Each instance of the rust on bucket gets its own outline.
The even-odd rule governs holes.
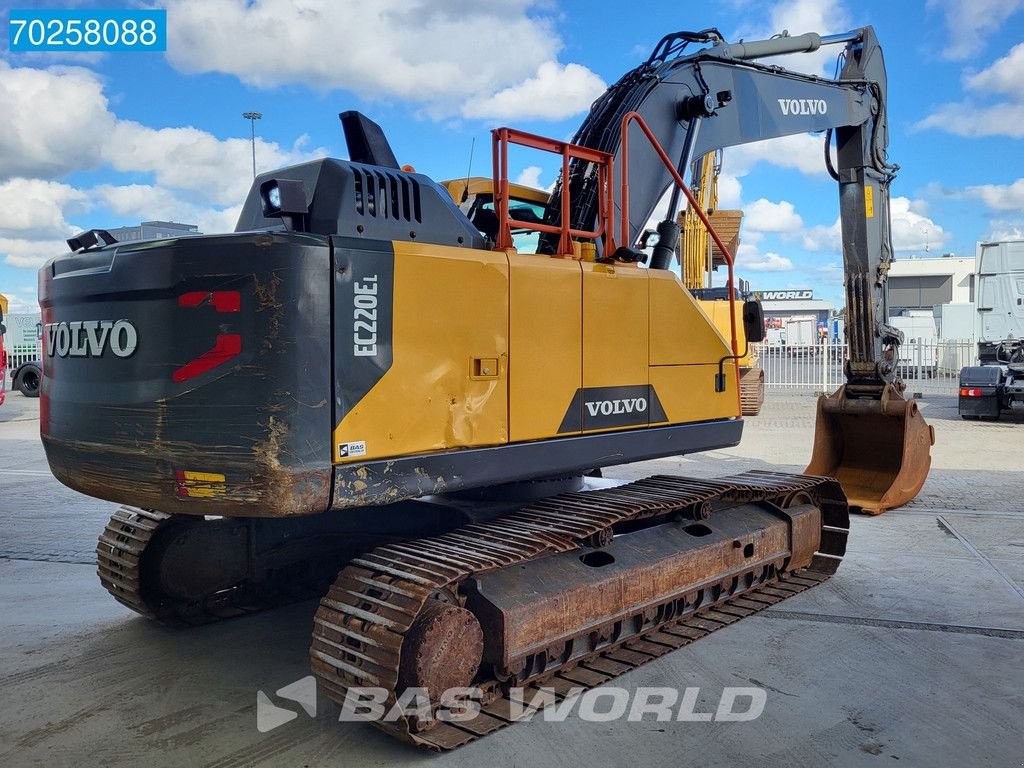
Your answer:
[[[813,453],[805,474],[835,477],[847,495],[851,509],[875,515],[907,503],[920,492],[930,469],[930,448],[934,443],[934,429],[925,422],[914,399],[905,400],[892,385],[886,385],[880,399],[848,397],[845,385],[831,395],[818,400]]]

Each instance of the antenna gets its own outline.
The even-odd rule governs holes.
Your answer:
[[[473,156],[475,147],[475,136],[472,138],[471,149],[469,157],[469,162],[464,190],[459,204],[466,202],[469,195],[468,191],[471,174]]]

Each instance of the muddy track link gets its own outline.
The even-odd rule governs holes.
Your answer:
[[[327,696],[342,704],[349,688],[380,687],[390,690],[388,705],[396,704],[409,666],[407,639],[422,631],[426,619],[429,631],[436,631],[436,608],[439,601],[450,605],[460,586],[472,578],[550,555],[608,543],[612,527],[652,516],[661,521],[674,514],[695,520],[705,519],[713,504],[771,502],[785,508],[792,502],[813,502],[821,513],[820,545],[806,568],[787,572],[783,563],[763,564],[690,594],[637,612],[626,621],[632,629],[589,634],[592,650],[582,657],[569,652],[582,637],[572,638],[561,657],[557,647],[531,658],[525,669],[478,675],[473,682],[484,694],[481,712],[472,721],[456,723],[406,716],[396,721],[373,723],[399,739],[437,751],[453,749],[514,722],[509,695],[511,688],[545,686],[565,695],[570,689],[595,687],[648,661],[826,580],[838,567],[845,550],[849,524],[848,507],[840,486],[831,479],[764,472],[754,472],[710,481],[659,475],[615,488],[559,495],[530,505],[506,517],[463,527],[449,534],[377,548],[353,560],[340,574],[317,610],[310,656],[313,670]]]
[[[167,525],[172,515],[122,505],[112,516],[98,540],[97,549],[97,572],[101,583],[116,600],[132,610],[151,619],[158,619],[158,608],[143,595],[141,555],[152,540],[158,529]]]
[[[283,569],[276,575],[260,574],[259,578],[241,577],[233,584],[190,598],[166,594],[160,587],[159,562],[170,537],[186,536],[224,523],[244,525],[243,521],[211,521],[198,517],[168,514],[123,505],[113,514],[99,538],[97,546],[97,572],[102,585],[119,602],[142,616],[173,627],[199,625],[257,612],[297,601],[321,597],[329,580],[312,580]],[[335,571],[340,565],[335,558],[333,562]],[[208,556],[208,551],[194,556]]]
[[[740,380],[740,393],[742,416],[755,416],[759,414],[764,402],[764,371],[759,367],[744,370]]]

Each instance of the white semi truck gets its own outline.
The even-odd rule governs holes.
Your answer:
[[[978,342],[978,365],[965,367],[960,372],[959,411],[962,418],[996,420],[1002,411],[1013,408],[1024,408],[1024,239],[979,244],[976,261],[976,299]]]

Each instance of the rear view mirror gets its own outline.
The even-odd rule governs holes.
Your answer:
[[[742,312],[742,318],[745,335],[748,343],[754,343],[762,341],[765,336],[764,319],[763,310],[760,302],[756,300],[749,300],[744,302]]]

